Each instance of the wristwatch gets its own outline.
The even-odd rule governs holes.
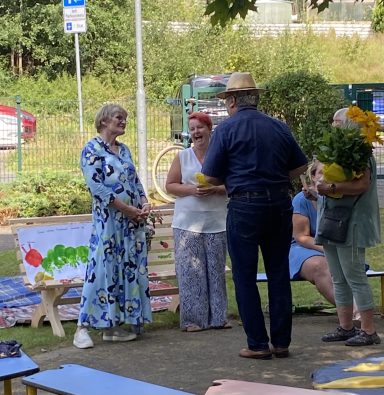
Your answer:
[[[335,194],[336,190],[336,184],[332,183],[331,185],[330,183],[330,192],[333,194]]]

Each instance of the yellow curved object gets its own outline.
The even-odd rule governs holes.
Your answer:
[[[333,164],[325,164],[323,169],[323,173],[325,182],[333,183],[334,182],[342,182],[347,180],[344,170],[341,166],[336,163],[331,163]],[[341,198],[343,195],[340,193],[335,193],[333,194],[328,194],[328,196],[335,198]]]
[[[384,387],[384,376],[357,376],[353,377],[340,379],[325,383],[320,384],[316,383],[313,385],[315,389],[337,389],[360,388],[380,388]]]
[[[204,174],[200,172],[196,172],[198,173],[195,173],[195,178],[199,186],[204,187],[210,187],[213,185],[208,182],[207,182]]]
[[[347,181],[348,179],[343,168],[335,162],[330,164],[325,164],[323,169],[324,181],[330,183]],[[329,193],[328,196],[335,198],[340,198],[344,195],[340,193],[335,193],[333,194]],[[352,171],[352,179],[356,178],[360,178],[363,174],[364,173],[358,174],[356,172]]]
[[[353,371],[358,372],[368,372],[379,371],[384,370],[384,362],[379,362],[381,363],[361,363],[349,368],[343,369],[345,371],[349,372]]]
[[[36,283],[38,283],[47,280],[51,280],[54,278],[43,272],[39,272],[35,275],[34,279]]]

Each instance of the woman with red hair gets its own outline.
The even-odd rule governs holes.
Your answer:
[[[175,157],[167,177],[166,186],[167,192],[176,196],[173,221],[172,225],[175,243],[175,261],[180,297],[180,327],[187,332],[195,332],[211,328],[220,329],[231,327],[227,320],[227,303],[225,273],[226,249],[226,207],[227,195],[224,186],[214,186],[207,184],[195,174],[200,172],[209,143],[212,126],[211,118],[206,113],[194,112],[188,118],[189,130],[193,146],[182,151]]]

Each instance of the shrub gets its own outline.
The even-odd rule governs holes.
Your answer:
[[[286,122],[293,132],[299,144],[310,160],[317,151],[317,140],[322,134],[324,129],[329,127],[335,111],[343,106],[343,99],[337,91],[328,84],[328,83],[320,74],[310,73],[306,71],[295,71],[282,74],[273,79],[266,84],[267,91],[261,95],[260,104],[260,108],[267,113],[281,119]]]
[[[4,223],[9,217],[34,217],[58,215],[82,214],[91,212],[91,198],[85,183],[82,178],[68,174],[60,173],[62,174],[43,173],[39,175],[27,176],[23,176],[16,181],[2,187],[0,207],[0,222]]]
[[[384,32],[384,4],[382,3],[377,3],[374,8],[373,10],[372,17],[372,29],[377,32]]]

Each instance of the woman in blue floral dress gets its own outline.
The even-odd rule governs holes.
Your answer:
[[[87,142],[81,153],[81,167],[85,180],[93,198],[92,207],[93,229],[90,241],[90,249],[86,274],[82,294],[78,324],[73,343],[78,348],[93,348],[93,342],[88,332],[89,327],[103,330],[103,341],[128,341],[136,339],[136,334],[125,330],[119,325],[132,324],[135,333],[143,324],[152,321],[147,268],[147,250],[145,234],[145,221],[151,209],[133,163],[130,151],[126,145],[115,140],[125,132],[127,113],[121,106],[114,104],[107,104],[98,111],[94,122],[99,135]]]

